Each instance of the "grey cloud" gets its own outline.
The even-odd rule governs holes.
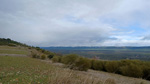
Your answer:
[[[25,43],[37,46],[72,46],[93,45],[106,45],[113,44],[113,42],[115,46],[115,41],[113,41],[118,39],[116,38],[112,38],[113,32],[118,30],[113,23],[105,22],[101,21],[104,19],[115,19],[117,22],[117,24],[123,24],[125,23],[129,24],[133,21],[134,23],[135,18],[132,14],[137,11],[139,12],[143,12],[145,16],[149,14],[149,12],[144,8],[148,7],[149,8],[147,0],[91,0],[93,1],[87,0],[12,0],[0,0],[0,37],[12,38],[12,39]],[[140,20],[141,24],[145,25],[145,24],[149,25],[150,18],[146,18],[146,20],[144,20],[140,18],[137,19]],[[76,23],[73,21],[69,21],[67,17],[65,16],[70,16],[74,17],[75,20],[79,20],[78,19],[82,20],[82,23],[76,21]],[[129,4],[129,3],[134,1],[136,6],[132,6],[133,3]]]
[[[140,40],[150,40],[150,35],[145,35],[147,36],[145,36]]]

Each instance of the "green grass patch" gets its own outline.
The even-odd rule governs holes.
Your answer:
[[[17,47],[3,46],[0,46],[0,49],[21,49]]]
[[[28,53],[28,51],[22,50],[0,50],[0,54],[20,54],[27,55]]]
[[[0,82],[5,83],[3,84],[8,83],[13,84],[20,83],[18,84],[25,83],[23,84],[34,83],[43,82],[43,83],[47,81],[48,79],[47,75],[45,73],[49,72],[52,67],[51,67],[48,65],[44,63],[40,62],[37,60],[29,58],[21,57],[14,57],[4,56],[0,56],[0,71],[1,69],[0,76]]]
[[[103,84],[102,81],[97,78],[94,78],[88,75],[80,74],[76,73],[75,71],[64,68],[57,67],[53,65],[47,63],[40,60],[35,59],[27,57],[14,57],[4,56],[0,56],[0,83],[5,84]]]

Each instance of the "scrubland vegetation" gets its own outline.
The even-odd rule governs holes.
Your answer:
[[[72,54],[64,56],[61,57],[57,56],[55,56],[52,58],[53,62],[61,62],[65,64],[72,69],[74,69],[86,71],[89,69],[98,70],[112,73],[121,74],[121,75],[133,77],[147,79],[145,80],[150,80],[150,62],[146,61],[134,60],[128,60],[112,61],[105,61],[101,60],[89,59],[82,57]]]

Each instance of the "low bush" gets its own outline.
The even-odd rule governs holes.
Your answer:
[[[78,55],[74,54],[68,54],[70,55],[63,56],[61,62],[68,65],[73,65],[79,57]]]
[[[150,80],[150,67],[145,67],[143,71],[143,78],[147,80]]]
[[[46,55],[41,55],[41,59],[43,60],[46,59]]]
[[[48,58],[51,59],[54,57],[54,54],[52,53],[48,55]]]
[[[120,71],[122,75],[133,77],[142,78],[143,74],[143,70],[142,70],[141,66],[139,66],[135,64],[131,63],[131,64],[124,66],[120,67]]]
[[[79,57],[77,61],[76,59],[75,66],[72,68],[74,68],[81,71],[87,71],[91,66],[90,60],[86,58],[80,57],[80,59]]]
[[[142,65],[144,63],[142,61],[138,60],[121,60],[120,62],[120,66],[124,66],[132,64],[130,63],[137,65]]]
[[[14,47],[18,46],[15,44],[8,44],[8,46]]]
[[[91,64],[92,69],[97,70],[105,71],[104,70],[104,61],[96,60],[92,60],[92,66]]]
[[[61,61],[61,57],[59,56],[55,56],[52,58],[52,62],[60,62]]]
[[[119,69],[120,65],[119,66],[119,61],[107,61],[104,66],[104,68],[105,68],[107,72],[115,73],[119,73]]]
[[[37,54],[33,53],[31,54],[32,58],[37,58]]]
[[[67,64],[67,66],[71,69],[79,70],[83,71],[87,71],[91,66],[91,63],[89,59],[87,58],[79,57],[79,56],[74,54],[70,54],[70,55],[63,56],[61,60],[62,63]],[[55,57],[55,56],[54,55],[54,57]]]

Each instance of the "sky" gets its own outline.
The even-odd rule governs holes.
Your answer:
[[[17,41],[30,45],[43,47],[54,46],[150,46],[150,0],[0,0],[0,38],[10,38]]]

